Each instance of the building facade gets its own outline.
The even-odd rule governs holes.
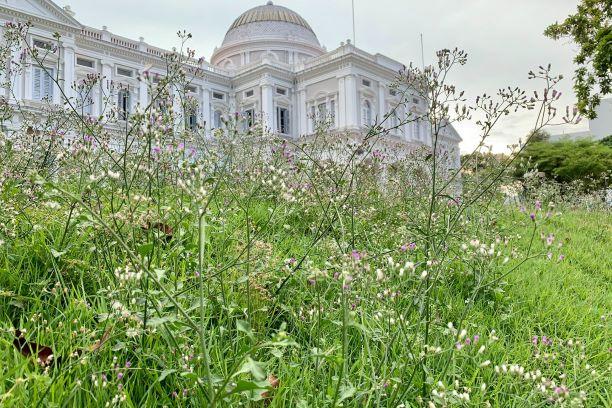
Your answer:
[[[190,96],[197,101],[197,109],[187,115],[186,126],[198,125],[207,132],[223,126],[223,116],[233,112],[241,112],[252,118],[259,117],[269,131],[287,138],[306,137],[314,132],[318,116],[330,118],[332,131],[360,134],[391,110],[396,114],[385,123],[386,127],[396,127],[387,137],[392,145],[408,150],[433,143],[427,121],[413,121],[397,127],[407,116],[417,117],[424,114],[425,103],[417,97],[411,98],[409,105],[396,109],[401,97],[391,85],[404,64],[380,54],[371,54],[357,48],[348,40],[330,52],[322,47],[308,22],[297,13],[270,2],[248,10],[235,20],[208,62],[203,58],[187,62],[204,74],[193,78],[188,89]],[[0,18],[4,23],[29,21],[33,24],[28,37],[31,46],[46,49],[59,42],[59,47],[52,53],[45,70],[30,64],[24,64],[25,70],[11,80],[11,86],[1,90],[1,96],[11,103],[18,103],[33,109],[45,99],[60,103],[62,96],[76,97],[77,84],[91,74],[102,76],[102,89],[95,89],[83,107],[83,113],[94,116],[100,115],[104,108],[103,96],[112,92],[111,84],[120,85],[113,101],[123,116],[127,116],[139,106],[147,106],[150,98],[147,83],[138,79],[145,71],[164,76],[164,55],[169,52],[149,44],[142,39],[135,41],[109,32],[106,27],[97,29],[86,26],[76,20],[70,8],[61,8],[49,0],[0,0]],[[438,140],[438,145],[458,158],[460,137],[451,125]],[[49,75],[60,77],[63,90],[50,80]]]
[[[595,119],[587,120],[588,126],[588,130],[557,133],[553,132],[550,136],[550,141],[557,141],[566,139],[575,140],[587,138],[591,138],[594,140],[600,140],[612,135],[612,98],[605,98],[607,99],[602,99],[600,105],[595,109],[597,116]]]

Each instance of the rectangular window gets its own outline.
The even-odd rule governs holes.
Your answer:
[[[44,99],[53,100],[54,88],[53,78],[54,74],[54,69],[50,68],[34,67],[33,70],[32,96],[33,100],[40,101]]]
[[[413,98],[412,101],[415,105],[418,105],[419,104],[419,100],[417,98]]]
[[[397,91],[395,89],[391,89],[390,88],[389,93],[391,96],[395,96],[397,95]]]
[[[317,120],[320,121],[326,121],[327,119],[327,112],[326,103],[319,103],[317,107]]]
[[[255,125],[255,113],[253,109],[247,109],[245,112],[245,117],[246,121],[245,123],[247,127],[248,128],[249,128]]]
[[[191,109],[193,110],[189,111],[187,116],[185,119],[185,124],[187,129],[193,131],[197,130],[198,126],[197,119],[197,113],[195,109]]]
[[[285,108],[277,107],[277,129],[279,133],[284,134],[288,134],[290,133],[289,124],[289,110]]]
[[[279,87],[277,88],[276,89],[276,93],[280,95],[285,95],[287,94],[287,90],[285,88],[281,88]]]
[[[118,120],[127,120],[129,116],[130,112],[130,92],[127,90],[119,90],[118,95]]]
[[[185,91],[189,93],[197,93],[197,88],[194,86],[188,85],[185,87]]]
[[[91,96],[92,91],[89,89],[82,88],[78,90],[77,111],[81,114],[85,116],[91,116],[93,108],[93,100]]]
[[[214,92],[212,93],[213,99],[221,100],[224,100],[224,94],[219,92]]]
[[[121,76],[128,77],[133,77],[133,71],[129,69],[120,67],[117,67],[116,73]]]
[[[51,42],[37,39],[34,39],[33,42],[33,46],[36,48],[47,50],[49,51],[53,49],[53,45]]]
[[[95,66],[95,65],[94,61],[88,59],[77,57],[76,61],[77,65],[89,68],[94,68]]]
[[[213,127],[216,128],[221,128],[222,126],[222,112],[218,110],[217,110],[215,111],[214,112],[213,123]]]
[[[249,90],[245,92],[245,97],[247,98],[252,97],[254,96],[254,92],[253,90]]]
[[[371,82],[369,80],[365,79],[362,80],[362,85],[368,87],[372,86],[371,85]]]

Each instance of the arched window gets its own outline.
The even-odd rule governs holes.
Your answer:
[[[366,126],[371,126],[372,124],[372,108],[370,102],[367,100],[365,100],[362,107],[362,124]]]

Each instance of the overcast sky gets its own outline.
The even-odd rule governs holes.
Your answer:
[[[544,27],[576,11],[577,0],[356,0],[356,45],[368,52],[383,54],[407,64],[411,62],[420,63],[421,59],[419,34],[424,34],[425,63],[433,61],[435,50],[458,47],[467,51],[470,59],[467,65],[459,69],[453,79],[459,89],[464,89],[468,97],[474,98],[483,92],[492,93],[501,87],[518,86],[528,90],[542,87],[527,78],[527,71],[551,62],[554,72],[565,76],[559,89],[564,92],[558,107],[574,103],[571,86],[573,71],[572,60],[577,47],[567,41],[556,42],[543,36]],[[192,48],[209,61],[215,46],[220,45],[227,30],[236,17],[251,7],[264,4],[265,0],[152,0],[56,0],[60,6],[70,5],[81,23],[97,28],[106,25],[111,32],[133,39],[144,37],[147,43],[168,49],[179,44],[175,32],[184,29],[193,34]],[[307,20],[323,45],[332,50],[352,35],[351,0],[278,0],[274,3],[291,8]],[[527,134],[533,123],[533,114],[525,114],[506,119],[488,141],[498,152]],[[457,128],[464,140],[462,150],[467,151],[479,140],[475,125],[459,124]],[[569,128],[565,126],[554,128],[553,132],[585,130],[586,122]]]

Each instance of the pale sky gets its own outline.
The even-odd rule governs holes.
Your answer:
[[[501,87],[514,86],[532,90],[542,86],[527,79],[527,73],[539,65],[552,64],[553,72],[565,75],[560,87],[563,94],[558,106],[565,112],[565,106],[575,103],[572,91],[573,62],[577,46],[567,41],[554,41],[542,36],[545,27],[575,11],[578,0],[356,0],[356,45],[367,52],[384,54],[407,65],[412,62],[419,64],[421,59],[419,34],[424,35],[425,63],[433,62],[436,49],[460,47],[469,53],[469,63],[458,70],[453,78],[457,87],[466,91],[466,95],[472,99],[484,92],[491,94]],[[215,46],[220,45],[227,30],[237,16],[251,7],[265,4],[265,0],[145,0],[55,0],[59,6],[70,5],[80,23],[97,28],[107,25],[110,32],[136,40],[142,36],[147,43],[168,49],[179,44],[176,32],[183,29],[194,34],[190,46],[209,61]],[[352,35],[351,0],[275,0],[276,4],[285,6],[299,13],[308,21],[323,45],[332,50]],[[534,120],[533,114],[527,113],[507,119],[488,141],[496,151],[503,151],[508,144],[514,143],[529,132]],[[478,141],[477,127],[463,123],[456,126],[463,139],[462,150],[469,151]],[[556,128],[552,132],[586,130],[585,121],[577,126]]]

